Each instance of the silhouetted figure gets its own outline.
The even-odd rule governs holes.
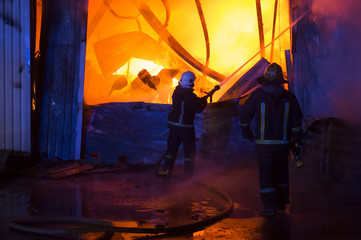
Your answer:
[[[196,148],[194,122],[195,114],[203,111],[207,104],[207,96],[200,98],[193,92],[194,83],[196,78],[193,72],[187,71],[182,74],[182,75],[178,85],[174,91],[172,97],[172,105],[168,117],[168,123],[169,133],[167,145],[167,150],[164,156],[164,166],[158,171],[158,175],[168,176],[172,171],[180,144],[183,144],[185,163],[184,161],[185,172],[189,174],[193,173]]]
[[[282,69],[278,64],[272,63],[266,69],[263,76],[257,80],[262,86],[253,93],[241,108],[240,115],[240,123],[243,137],[252,141],[255,140],[259,170],[260,192],[261,198],[264,208],[260,215],[267,216],[275,216],[278,211],[283,211],[290,202],[289,197],[289,181],[288,158],[291,146],[295,146],[294,152],[301,148],[302,132],[302,120],[303,116],[297,99],[294,94],[284,89],[282,84],[287,83],[283,76]],[[251,131],[249,124],[255,115],[255,137]]]

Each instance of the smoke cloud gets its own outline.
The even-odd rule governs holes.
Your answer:
[[[316,73],[318,77],[319,87],[313,94],[311,114],[335,117],[343,119],[352,123],[360,124],[361,120],[361,112],[360,108],[361,96],[361,49],[360,45],[361,33],[361,23],[360,19],[361,7],[361,1],[357,0],[313,0],[312,11],[319,25],[318,27],[322,38],[320,47],[324,48],[323,55],[316,63]]]

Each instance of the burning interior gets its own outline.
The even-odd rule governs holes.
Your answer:
[[[197,79],[195,89],[195,94],[201,94],[205,91],[210,91],[213,87],[226,79],[230,80],[213,96],[213,101],[217,101],[227,99],[227,91],[238,82],[240,78],[256,64],[262,57],[270,62],[277,62],[285,69],[286,63],[284,51],[290,49],[290,36],[289,31],[281,32],[289,26],[289,1],[282,0],[276,1],[235,1],[212,1],[202,2],[198,1],[152,0],[147,1],[135,0],[114,1],[110,0],[99,1],[89,0],[86,56],[84,88],[84,102],[89,105],[93,105],[110,102],[139,102],[169,104],[172,92],[178,81],[182,72],[190,70],[196,73]],[[243,66],[233,77],[227,79],[239,66]],[[280,37],[273,41],[281,33]]]
[[[221,87],[212,97],[211,101],[220,105],[209,104],[207,111],[196,119],[197,131],[197,138],[206,141],[200,145],[212,150],[214,142],[221,141],[226,144],[229,138],[241,139],[238,125],[236,100],[229,106],[226,100],[242,98],[259,86],[256,81],[270,62],[276,62],[281,65],[286,78],[293,76],[287,73],[292,63],[290,51],[291,45],[290,29],[298,20],[290,21],[290,2],[285,0],[223,1],[129,0],[105,0],[101,1],[89,0],[80,17],[87,16],[86,45],[81,51],[85,51],[85,63],[79,66],[80,76],[84,73],[84,88],[77,88],[84,98],[68,107],[63,106],[62,101],[57,102],[44,100],[44,105],[51,111],[56,108],[63,109],[75,109],[79,121],[76,139],[68,142],[76,141],[76,155],[84,157],[99,156],[112,163],[125,158],[127,162],[155,162],[164,150],[167,136],[166,120],[171,101],[171,96],[183,72],[188,71],[195,72],[197,80],[193,91],[199,96],[206,95],[217,85]],[[57,11],[55,7],[51,8],[44,2],[37,0],[37,20],[35,53],[43,46],[42,55],[46,58],[46,41],[39,45],[40,35],[47,36],[47,31],[54,31],[47,24],[47,6],[52,11]],[[58,76],[59,82],[51,80],[50,87],[57,95],[59,91],[65,92],[64,81],[73,81],[67,76]],[[54,62],[54,67],[60,70],[71,68],[65,58],[59,63],[66,63],[64,67]],[[40,152],[49,152],[48,145],[40,143]],[[60,150],[60,144],[58,152],[64,160],[71,154]],[[50,114],[50,118],[60,122],[58,115]],[[57,142],[64,142],[56,133],[55,137]],[[42,15],[43,10],[44,25],[40,26]],[[80,103],[82,106],[82,113],[77,112]],[[68,134],[71,139],[75,135],[69,130]],[[142,152],[151,152],[146,156],[141,156]],[[72,37],[74,30],[67,34]],[[64,24],[65,32],[69,26]],[[57,130],[52,124],[49,128]],[[227,113],[220,116],[220,112]],[[217,140],[207,141],[212,138]]]

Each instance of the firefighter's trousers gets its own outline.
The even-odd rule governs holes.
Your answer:
[[[257,154],[259,171],[260,193],[262,202],[264,206],[265,210],[284,210],[285,205],[289,203],[289,180],[288,157],[289,151],[276,152],[259,150],[258,149]]]
[[[164,162],[164,170],[172,171],[175,162],[179,147],[182,142],[183,145],[184,155],[185,163],[184,161],[185,173],[193,173],[196,148],[195,131],[194,127],[188,128],[190,127],[185,127],[169,126],[169,133],[167,145],[167,149]]]

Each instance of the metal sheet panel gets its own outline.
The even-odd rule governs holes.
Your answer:
[[[26,0],[21,0],[20,9],[21,16],[20,21],[22,28],[22,36],[20,39],[20,48],[19,61],[22,63],[19,70],[20,72],[21,85],[20,94],[21,97],[20,102],[21,122],[20,120],[21,128],[21,150],[30,152],[31,146],[31,93],[30,70],[30,12],[30,1]]]
[[[223,101],[235,98],[239,98],[241,97],[249,94],[258,88],[259,85],[257,81],[257,78],[263,75],[263,73],[267,66],[270,64],[266,59],[263,58],[260,60],[249,70],[229,89],[218,101]]]
[[[5,57],[5,33],[4,35],[5,26],[4,19],[5,19],[4,15],[5,13],[4,8],[4,4],[0,4],[0,12],[1,16],[0,23],[0,80],[1,78],[0,85],[0,149],[4,149],[5,147],[5,96],[4,91],[5,93],[5,72],[4,67]]]
[[[5,87],[4,91],[5,99],[4,104],[5,102],[5,140],[4,138],[5,149],[13,149],[13,143],[12,145],[13,137],[13,106],[12,96],[13,98],[12,85],[12,60],[13,40],[13,36],[12,32],[13,28],[12,25],[13,21],[12,16],[12,1],[6,0],[4,8],[4,20],[5,24],[4,28],[5,44],[5,49],[4,53],[5,59],[4,63],[5,83]]]
[[[46,158],[52,158],[56,157],[65,160],[75,159],[81,157],[75,154],[80,153],[81,127],[76,124],[81,124],[81,108],[77,107],[82,103],[83,88],[78,87],[84,84],[83,79],[85,51],[81,51],[81,47],[86,37],[86,15],[83,10],[87,8],[87,0],[79,0],[75,1],[71,0],[48,0],[43,2],[42,28],[41,33],[45,40],[41,41],[40,48],[43,64],[41,78],[42,90],[40,94],[41,100],[39,146],[40,154]]]
[[[21,147],[21,132],[22,128],[20,120],[21,118],[21,98],[20,91],[22,87],[20,75],[22,62],[21,64],[20,60],[21,60],[20,56],[21,46],[20,42],[22,31],[20,23],[20,5],[19,1],[12,1],[12,17],[13,21],[12,32],[12,40],[13,44],[12,55],[12,62],[11,60],[12,68],[12,79],[11,84],[13,112],[12,119],[12,124],[13,128],[12,133],[12,148],[16,148]]]
[[[30,76],[29,71],[30,67],[27,63],[26,53],[30,48],[30,6],[28,0],[6,0],[1,4],[0,11],[1,16],[0,31],[0,69],[1,73],[0,92],[1,99],[0,104],[0,149],[13,150],[17,151],[30,152]]]

